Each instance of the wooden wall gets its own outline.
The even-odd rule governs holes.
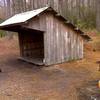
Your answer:
[[[24,27],[32,29],[39,30],[45,32],[46,30],[46,14],[44,13],[40,15],[33,18],[28,21],[29,22],[22,26]]]
[[[48,14],[46,18],[46,23],[47,27],[46,31],[47,29],[45,36],[44,35],[45,47],[45,63],[48,65],[59,63],[61,63],[67,61],[79,59],[83,58],[83,39],[79,34],[74,31],[68,26],[65,25],[63,21],[59,20],[58,18],[51,14]]]

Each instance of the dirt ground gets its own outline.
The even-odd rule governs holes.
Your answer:
[[[2,69],[2,73],[0,73],[0,100],[79,100],[77,88],[81,87],[85,82],[92,80],[99,79],[100,73],[98,70],[98,66],[96,63],[96,61],[100,60],[100,52],[97,48],[97,50],[93,50],[95,49],[94,44],[94,42],[100,40],[100,36],[99,38],[94,38],[94,40],[96,40],[91,42],[88,46],[86,44],[85,57],[83,60],[75,61],[58,65],[56,65],[48,67],[41,67],[29,64],[28,63],[17,60],[18,56],[19,58],[18,42],[16,38],[12,40],[7,40],[6,38],[0,39],[0,69]]]

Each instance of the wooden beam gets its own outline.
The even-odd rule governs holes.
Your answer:
[[[34,59],[27,58],[21,57],[19,57],[18,60],[24,61],[28,63],[40,66],[43,66],[44,64],[42,60]]]
[[[55,16],[59,17],[60,16],[61,16],[58,12]]]

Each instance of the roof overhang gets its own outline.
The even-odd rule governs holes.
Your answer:
[[[44,31],[40,30],[33,29],[26,27],[16,24],[17,25],[8,25],[4,27],[1,27],[2,30],[10,31],[15,32],[31,32],[31,33],[35,31],[41,32],[44,33]]]

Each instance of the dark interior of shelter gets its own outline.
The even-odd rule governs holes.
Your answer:
[[[23,60],[27,60],[33,63],[41,65],[43,64],[44,54],[44,43],[43,32],[35,30],[23,30],[19,32],[19,37],[20,51],[21,56]]]

